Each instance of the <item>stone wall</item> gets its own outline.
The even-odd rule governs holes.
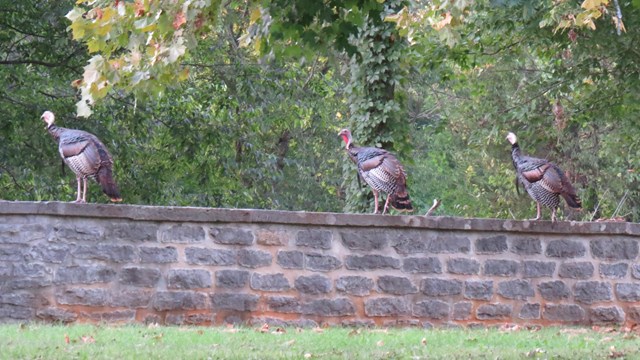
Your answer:
[[[270,323],[309,326],[328,324],[364,325],[479,326],[508,323],[525,325],[625,323],[629,325],[640,321],[640,279],[639,248],[640,224],[620,223],[560,223],[438,217],[369,215],[113,205],[55,203],[0,202],[0,321],[123,322],[178,324]]]

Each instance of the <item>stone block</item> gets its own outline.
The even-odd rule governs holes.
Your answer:
[[[95,244],[91,245],[81,245],[76,247],[72,253],[75,258],[82,259],[97,260],[120,263],[135,262],[137,259],[137,252],[135,247],[130,245]]]
[[[277,257],[276,261],[278,265],[285,269],[303,269],[304,265],[304,254],[300,251],[289,251],[281,250],[277,252]]]
[[[0,305],[0,319],[3,322],[8,322],[5,320],[32,320],[34,316],[34,311],[35,309],[28,307],[13,305],[5,304],[7,305]]]
[[[334,256],[330,255],[325,255],[318,253],[306,253],[305,256],[305,268],[309,270],[317,271],[326,272],[338,269],[342,267],[342,263],[340,259]]]
[[[115,279],[117,274],[115,270],[112,267],[103,265],[89,265],[85,266],[77,266],[59,267],[56,271],[54,277],[54,284],[80,284],[103,283],[109,282]]]
[[[541,307],[539,303],[525,303],[521,308],[518,317],[522,319],[540,319],[541,315]]]
[[[458,280],[451,280],[435,278],[427,278],[422,280],[420,288],[422,293],[429,296],[449,296],[461,294],[463,285],[462,281]]]
[[[583,321],[585,317],[585,312],[580,306],[573,304],[546,304],[543,309],[542,318],[549,321],[567,322],[576,323]]]
[[[120,283],[126,285],[142,287],[147,287],[151,288],[156,286],[161,277],[161,274],[159,270],[154,268],[128,267],[122,269],[120,273],[119,280]]]
[[[497,293],[503,297],[509,299],[514,299],[525,300],[529,297],[533,297],[535,294],[534,289],[530,282],[526,280],[516,279],[517,280],[503,281],[498,284]]]
[[[615,291],[618,299],[622,301],[636,302],[640,301],[640,284],[636,283],[617,283],[615,286]]]
[[[430,240],[427,251],[438,254],[443,253],[470,253],[470,240],[466,237],[462,237],[450,234],[442,233],[444,234],[439,234],[435,239]]]
[[[246,249],[241,249],[238,253],[238,264],[245,267],[252,268],[256,268],[263,267],[271,265],[273,258],[273,256],[268,252],[260,250]]]
[[[111,323],[116,322],[133,322],[135,319],[136,310],[115,310],[113,311],[99,312],[83,313],[83,318],[88,318],[94,321],[101,322]]]
[[[10,263],[0,263],[0,277],[9,277],[12,275],[13,271],[13,265]]]
[[[168,280],[167,287],[170,289],[187,289],[210,288],[212,285],[212,275],[208,270],[200,269],[170,269],[168,275]]]
[[[276,230],[264,229],[260,229],[255,232],[255,236],[257,244],[261,245],[270,246],[284,246],[288,244],[290,239],[293,235],[288,231]]]
[[[397,295],[403,295],[417,293],[418,291],[417,287],[413,285],[410,279],[405,277],[387,276],[380,276],[377,282],[378,286],[382,292]]]
[[[632,278],[636,279],[640,279],[640,264],[632,264],[631,267],[631,274]]]
[[[625,315],[624,311],[620,308],[616,306],[610,307],[595,307],[591,308],[589,316],[591,323],[596,324],[606,325],[613,324],[622,324],[625,319]]]
[[[592,277],[594,272],[594,265],[590,262],[571,262],[567,263],[563,263],[561,264],[558,272],[558,276],[562,278],[583,279],[588,279]]]
[[[15,245],[8,247],[0,247],[0,262],[9,262],[20,261],[25,260],[26,254],[28,253],[29,247],[25,246],[19,246]]]
[[[492,303],[490,304],[484,304],[479,306],[476,311],[476,317],[481,320],[490,320],[511,319],[512,307],[513,306],[505,304]]]
[[[397,297],[384,297],[380,298],[370,298],[364,301],[366,316],[397,316],[408,315],[410,311],[408,304],[403,298]]]
[[[204,229],[200,226],[178,224],[159,231],[159,241],[162,243],[179,243],[184,244],[203,243],[205,240],[205,233]]]
[[[210,303],[207,294],[198,292],[188,291],[157,291],[153,297],[152,304],[153,309],[157,311],[178,310],[201,310],[210,308]]]
[[[416,257],[412,258],[405,258],[402,263],[402,271],[408,273],[419,273],[434,274],[438,274],[442,273],[442,267],[439,259],[435,257]]]
[[[368,296],[373,288],[374,284],[373,280],[369,278],[361,276],[341,276],[336,281],[336,290],[342,292],[352,295],[357,296]]]
[[[61,323],[70,323],[76,321],[78,317],[76,313],[63,309],[52,307],[45,307],[47,308],[38,309],[36,312],[36,317],[46,322]]]
[[[123,241],[132,242],[156,242],[158,238],[158,225],[151,223],[127,222],[121,223],[113,223],[108,226],[105,231],[105,237],[108,241],[113,242]]]
[[[626,276],[628,269],[628,264],[624,263],[613,263],[611,264],[607,263],[600,263],[600,275],[605,278],[618,279],[624,278]]]
[[[511,260],[504,260],[490,259],[485,261],[483,271],[484,275],[489,276],[502,276],[506,277],[513,276],[517,273],[519,262]]]
[[[56,300],[58,304],[67,305],[76,305],[99,306],[105,306],[108,302],[108,292],[104,289],[82,288],[71,288],[69,289],[59,291],[56,295]]]
[[[0,304],[5,304],[21,306],[32,307],[37,307],[48,304],[48,301],[44,298],[33,294],[28,292],[5,292],[0,294]]]
[[[34,254],[34,260],[48,263],[63,264],[70,255],[72,251],[72,247],[70,245],[61,243],[47,243],[47,246],[38,245],[31,247],[31,253]]]
[[[236,265],[238,256],[236,250],[202,248],[188,247],[185,249],[186,263],[194,265],[204,265],[223,266]]]
[[[529,261],[523,261],[523,270],[522,277],[526,278],[552,277],[556,267],[556,263],[552,262],[538,261],[533,260]]]
[[[151,301],[154,291],[150,290],[132,289],[122,289],[112,291],[109,297],[109,301],[108,305],[112,307],[142,308],[147,308]]]
[[[600,259],[613,261],[618,260],[635,260],[638,256],[639,250],[638,241],[633,239],[597,239],[590,241],[591,252],[594,257]]]
[[[85,226],[81,225],[62,225],[53,227],[52,242],[65,242],[69,243],[84,242],[98,242],[103,240],[104,230],[101,226],[89,225]]]
[[[474,259],[462,258],[453,258],[447,260],[447,270],[449,273],[463,275],[471,275],[478,274],[480,269],[480,262]]]
[[[493,281],[485,281],[467,280],[464,284],[464,297],[468,299],[477,300],[490,300],[493,296]]]
[[[363,256],[347,255],[345,262],[345,267],[350,270],[364,270],[387,269],[399,269],[401,264],[400,260],[392,257],[379,255],[361,255]]]
[[[480,238],[475,241],[475,252],[478,254],[496,254],[505,252],[508,248],[507,243],[507,239],[505,235],[497,235],[499,236],[485,237]]]
[[[215,272],[216,283],[216,287],[223,288],[232,288],[236,289],[244,287],[248,282],[250,273],[245,270],[220,270]]]
[[[407,232],[409,233],[404,235],[394,241],[391,246],[395,249],[398,254],[409,255],[413,255],[421,253],[425,253],[429,251],[428,250],[432,236],[426,236],[427,233],[415,232]]]
[[[605,282],[591,281],[580,281],[575,284],[574,291],[574,297],[577,302],[583,302],[581,303],[591,304],[595,302],[606,301],[612,300],[612,293],[611,284]]]
[[[381,250],[385,249],[389,244],[388,232],[383,229],[374,229],[368,230],[362,229],[364,230],[352,231],[341,231],[340,233],[343,245],[350,250],[360,250],[364,251]]]
[[[243,311],[243,312],[256,310],[259,297],[260,296],[252,294],[232,293],[212,293],[212,298],[214,309],[221,310],[228,310]]]
[[[538,284],[538,290],[540,294],[545,300],[550,301],[555,301],[568,298],[570,295],[570,289],[563,281],[558,280],[554,281],[542,282]]]
[[[511,252],[521,255],[533,255],[542,253],[542,248],[541,241],[537,238],[512,238],[511,241]]]
[[[0,243],[10,244],[8,243],[21,244],[39,241],[46,240],[48,231],[43,225],[39,224],[0,224]]]
[[[273,297],[267,297],[267,304],[270,310],[275,312],[286,313],[302,313],[302,306],[298,298],[294,297],[282,296],[275,296]]]
[[[629,319],[637,323],[640,323],[640,306],[631,306],[627,308],[627,314]]]
[[[586,249],[585,245],[580,242],[571,240],[555,240],[548,243],[546,251],[546,256],[550,257],[565,258],[573,258],[582,257],[586,254]]]
[[[448,319],[450,307],[449,304],[443,301],[437,300],[424,300],[426,301],[421,301],[414,304],[412,314],[417,317],[426,318],[437,320]]]
[[[15,263],[13,267],[13,276],[16,278],[29,278],[33,277],[46,278],[50,278],[52,271],[50,267],[41,264],[35,263]]]
[[[306,294],[310,294],[312,295],[329,293],[331,290],[331,282],[329,278],[321,275],[312,275],[308,276],[300,276],[295,279],[294,284],[295,289],[301,293]]]
[[[37,277],[33,278],[11,279],[6,281],[3,286],[3,290],[9,290],[30,289],[41,288],[46,287],[51,285],[52,281],[50,277]]]
[[[209,233],[214,242],[215,243],[227,245],[231,245],[248,246],[253,245],[254,241],[254,237],[253,233],[249,230],[235,228],[213,227],[209,229]]]
[[[453,314],[452,319],[458,321],[471,319],[472,302],[464,301],[462,302],[458,302],[454,304],[453,309]]]
[[[305,315],[330,316],[347,316],[355,314],[355,306],[351,300],[344,298],[338,298],[336,299],[324,299],[316,300],[303,304],[302,309],[302,313]]]
[[[268,274],[252,273],[250,285],[253,290],[269,291],[270,292],[286,291],[291,288],[289,282],[283,273]]]
[[[297,232],[295,242],[296,246],[301,247],[308,247],[316,249],[323,249],[327,250],[332,248],[332,243],[333,233],[328,230],[302,230]]]
[[[178,252],[176,248],[172,246],[166,247],[139,247],[139,254],[141,263],[173,263],[178,261]]]

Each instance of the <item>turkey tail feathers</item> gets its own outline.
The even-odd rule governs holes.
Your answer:
[[[580,199],[575,192],[572,193],[564,192],[560,194],[562,195],[562,196],[570,207],[575,209],[579,209],[582,208],[581,200]]]
[[[115,182],[113,178],[111,169],[107,166],[102,166],[98,171],[96,175],[96,181],[100,184],[103,191],[110,198],[112,202],[118,202],[122,201],[121,195]]]
[[[392,195],[390,195],[390,202],[391,206],[397,210],[402,211],[413,211],[411,200],[407,192],[403,191]]]

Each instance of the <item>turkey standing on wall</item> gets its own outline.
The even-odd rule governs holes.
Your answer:
[[[378,212],[378,196],[379,192],[387,193],[387,197],[382,214],[386,213],[389,204],[396,209],[402,211],[412,211],[413,209],[406,187],[406,174],[402,166],[395,156],[383,149],[372,147],[358,147],[353,144],[351,134],[348,129],[343,129],[339,133],[345,143],[347,152],[352,161],[358,166],[358,172],[363,179],[372,189],[374,196],[375,209],[374,214]]]
[[[517,181],[523,184],[530,197],[536,201],[537,209],[537,214],[536,218],[531,220],[539,220],[541,217],[541,204],[552,210],[551,221],[556,222],[556,212],[560,202],[560,196],[562,196],[570,207],[577,209],[581,209],[581,201],[577,195],[575,190],[569,180],[558,166],[548,160],[530,157],[521,154],[516,135],[510,132],[507,136],[507,140],[512,144],[512,161],[517,173]]]
[[[59,145],[59,152],[64,161],[72,170],[75,174],[77,179],[77,197],[75,202],[80,203],[86,203],[87,178],[90,177],[96,180],[101,186],[104,193],[114,202],[122,201],[120,194],[112,176],[112,169],[113,161],[111,156],[104,145],[95,135],[81,130],[69,129],[58,127],[54,124],[55,117],[53,113],[49,111],[45,111],[41,117],[47,125],[46,129],[53,137]],[[83,183],[83,189],[81,193],[81,179]]]

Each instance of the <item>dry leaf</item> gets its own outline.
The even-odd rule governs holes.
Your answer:
[[[285,346],[289,346],[293,345],[296,341],[297,340],[293,339],[291,340],[290,340],[284,343],[283,345]]]
[[[384,341],[382,340],[380,340],[375,344],[379,347],[384,346]]]
[[[82,336],[81,339],[83,343],[94,343],[95,341],[95,339],[91,336]]]
[[[606,342],[610,342],[614,340],[613,338],[609,337],[605,337],[600,340],[601,343]]]
[[[311,358],[313,356],[309,353],[305,353],[304,356],[305,359]]]
[[[613,359],[617,358],[621,358],[625,356],[625,353],[620,351],[617,351],[614,346],[611,346],[610,348],[610,352],[608,357]]]
[[[174,19],[173,24],[174,29],[177,30],[185,23],[186,23],[186,19],[185,15],[182,11],[178,13],[177,13]]]
[[[427,340],[426,338],[422,338],[421,343],[421,344],[426,346],[427,344]]]
[[[68,335],[69,334],[65,334],[64,336],[64,340],[66,344],[69,344],[70,343],[70,339]]]
[[[272,333],[277,334],[282,334],[286,333],[286,330],[285,329],[281,327],[277,327]]]
[[[319,327],[315,327],[313,330],[315,332],[319,333],[323,333],[324,331],[323,329]]]

